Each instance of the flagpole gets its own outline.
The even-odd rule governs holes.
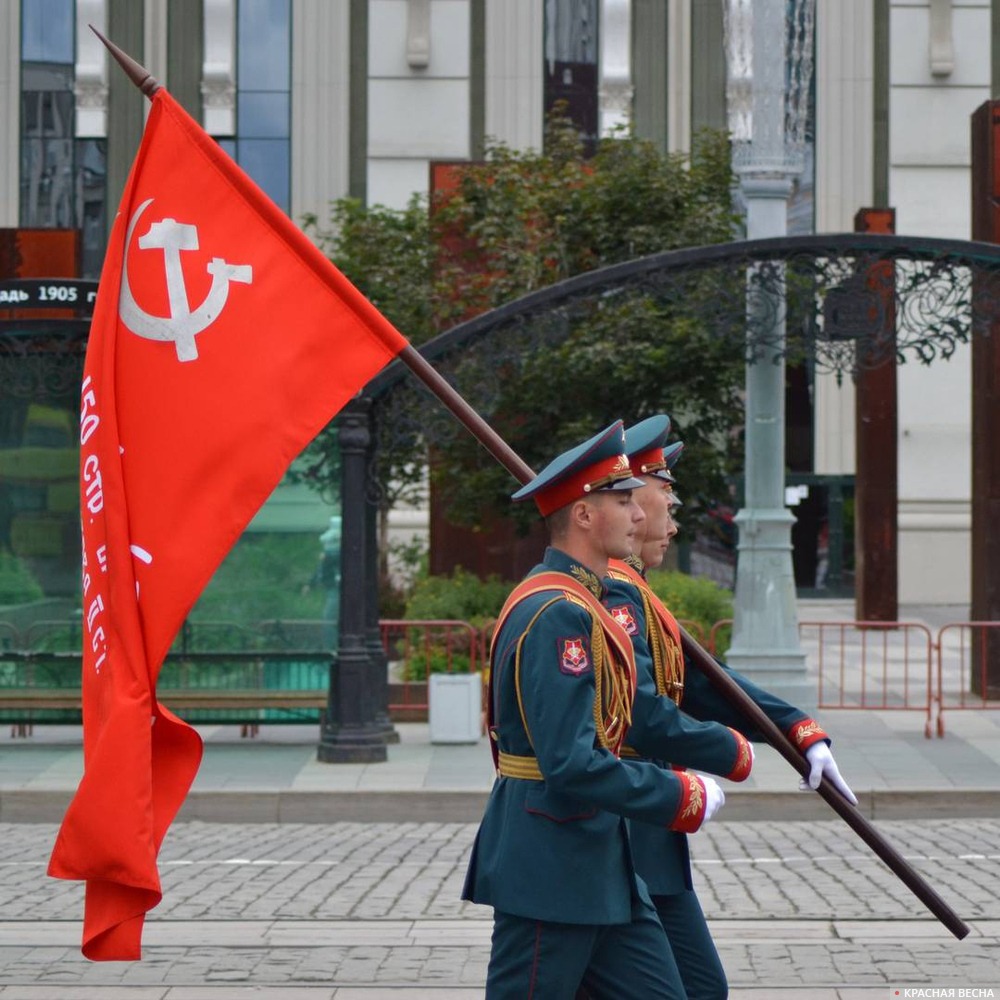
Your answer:
[[[969,929],[955,912],[875,828],[834,787],[828,779],[823,778],[817,792],[949,930],[959,940],[969,934]],[[502,438],[413,346],[408,344],[397,356],[505,468],[522,484],[530,482],[536,475]],[[808,778],[811,768],[805,758],[759,707],[726,672],[685,630],[680,628],[683,650],[691,662],[705,675],[716,690],[744,715],[751,726],[764,733],[770,743],[803,778]],[[90,25],[91,29],[108,49],[134,84],[150,99],[161,86],[146,69]]]

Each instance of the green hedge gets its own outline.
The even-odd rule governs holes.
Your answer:
[[[484,581],[472,573],[459,568],[450,576],[425,576],[418,580],[406,605],[406,619],[446,619],[466,621],[480,629],[496,618],[514,584],[493,575]],[[713,625],[719,620],[731,618],[733,613],[733,593],[709,580],[671,571],[655,571],[648,576],[652,588],[677,618],[698,623],[707,641]],[[404,679],[415,681],[426,679],[427,656],[420,631],[411,630],[411,650],[404,667]],[[446,672],[447,656],[444,642],[432,638],[430,652],[430,672]],[[458,671],[468,670],[469,656],[464,639],[456,635],[453,639],[452,668]],[[728,646],[729,629],[722,629],[719,638],[722,651]]]
[[[450,576],[425,576],[418,579],[406,604],[405,618],[410,619],[467,621],[479,630],[496,618],[514,584],[493,575],[484,580],[461,568],[456,568]],[[426,680],[428,655],[424,647],[422,632],[414,628],[411,632],[411,651],[404,665],[404,679],[408,681]],[[469,669],[469,650],[465,636],[452,633],[452,672],[463,672]],[[429,656],[431,673],[447,672],[448,664],[447,646],[443,638],[431,637]]]
[[[694,577],[675,571],[652,571],[648,578],[651,587],[677,619],[696,622],[702,630],[707,642],[712,627],[717,621],[733,618],[733,592],[706,578]],[[729,629],[720,629],[720,647],[723,651],[728,645]]]

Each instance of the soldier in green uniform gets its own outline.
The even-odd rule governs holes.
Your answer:
[[[492,1000],[571,1000],[582,984],[594,998],[649,1000],[686,997],[671,949],[644,885],[634,872],[625,817],[670,831],[693,834],[725,800],[713,778],[664,769],[645,761],[619,759],[622,742],[632,718],[636,671],[631,639],[601,604],[608,558],[626,556],[643,515],[630,494],[641,483],[630,475],[621,421],[555,460],[513,499],[533,499],[547,520],[552,542],[543,559],[509,597],[496,626],[491,651],[489,730],[498,774],[472,852],[462,898],[495,907],[494,931],[486,994]]]
[[[680,443],[666,447],[670,419],[662,414],[639,423],[626,433],[626,449],[632,474],[644,484],[633,493],[646,515],[635,536],[634,555],[624,560],[610,560],[604,603],[616,620],[627,623],[635,648],[639,687],[653,685],[658,694],[674,701],[684,715],[741,730],[751,741],[764,739],[709,683],[703,674],[684,660],[677,623],[645,582],[645,570],[658,567],[677,528],[672,512],[680,502],[673,490],[675,480],[671,470],[683,447]],[[668,939],[689,1000],[718,1000],[728,995],[726,977],[692,885],[687,840],[684,833],[640,821],[630,823],[632,851],[637,872],[646,883]],[[808,785],[817,788],[824,773],[847,798],[856,804],[855,796],[843,780],[830,751],[828,734],[808,715],[725,667],[732,677],[809,759],[812,769]],[[657,762],[664,767],[689,763],[686,746],[679,743],[659,754],[634,722],[621,752]],[[748,775],[753,757],[749,746],[728,777],[740,780]],[[637,698],[633,718],[640,715],[642,700]],[[720,774],[710,764],[699,764]]]

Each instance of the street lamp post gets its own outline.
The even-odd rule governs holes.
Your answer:
[[[806,706],[816,695],[806,678],[805,657],[799,641],[790,529],[795,520],[784,503],[785,467],[785,364],[782,356],[785,328],[785,291],[780,281],[755,282],[753,271],[748,274],[747,299],[748,339],[762,333],[767,346],[748,361],[746,372],[745,505],[735,517],[739,528],[738,558],[733,638],[726,660],[735,668],[796,704]],[[787,229],[787,205],[794,179],[801,171],[811,66],[815,0],[722,0],[724,7],[729,122],[733,138],[733,163],[746,207],[748,239],[785,236]]]

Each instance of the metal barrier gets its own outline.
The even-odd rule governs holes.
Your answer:
[[[402,721],[425,717],[428,707],[428,678],[432,672],[477,672],[483,668],[483,633],[468,622],[456,620],[415,620],[397,619],[379,621],[382,644],[390,665],[390,674],[399,673],[399,680],[390,682],[389,712]]]
[[[802,622],[799,627],[807,657],[816,665],[818,672],[818,708],[823,709],[872,709],[888,711],[922,711],[925,715],[925,736],[932,736],[934,636],[922,623],[851,621],[847,622]]]
[[[990,673],[1000,676],[1000,622],[994,621],[948,623],[939,630],[937,641],[937,671],[935,696],[938,704],[937,733],[939,737],[945,735],[945,711],[1000,708],[1000,688],[990,686]]]
[[[712,627],[709,634],[709,643],[706,648],[712,655],[721,657],[723,651],[719,651],[720,641],[720,633],[723,629],[728,630],[730,638],[733,624],[733,619],[724,619],[715,623]],[[727,650],[729,643],[729,637],[727,637],[725,643]]]
[[[1000,622],[958,622],[946,624],[935,635],[921,622],[800,622],[800,633],[809,663],[818,673],[818,708],[924,712],[926,736],[944,736],[946,711],[1000,708],[1000,688],[989,687],[990,672],[1000,670]],[[228,622],[191,623],[178,637],[162,667],[158,688],[167,703],[179,698],[191,722],[241,723],[254,728],[261,722],[318,721],[328,685],[328,671],[333,653],[322,648],[330,642],[328,621],[275,621],[246,626]],[[79,687],[79,620],[38,621],[22,632],[7,623],[0,623],[0,719],[23,729],[34,723],[79,722],[79,705],[71,702]],[[464,620],[381,620],[380,637],[391,668],[389,710],[397,721],[425,719],[428,707],[428,675],[434,672],[487,672],[492,622],[479,629]],[[697,622],[682,619],[680,623],[713,654],[725,654],[732,619],[716,622],[707,634]]]

